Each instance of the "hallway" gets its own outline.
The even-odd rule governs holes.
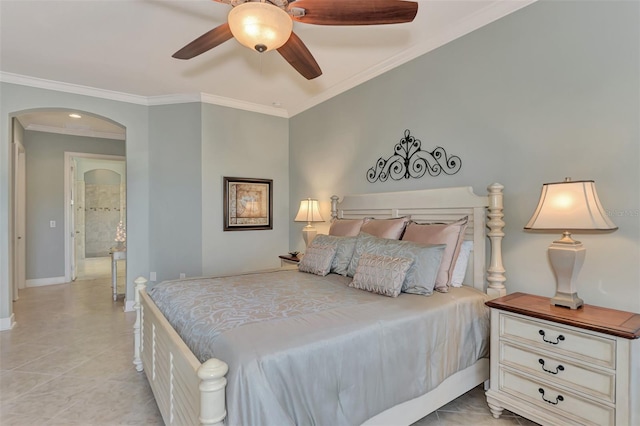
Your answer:
[[[102,278],[82,280],[66,284],[29,288],[20,291],[20,298],[14,305],[17,323],[13,330],[0,332],[0,422],[3,426],[64,425],[162,425],[163,423],[144,374],[136,372],[133,363],[133,336],[134,312],[123,312],[123,302],[120,297],[117,302],[112,302],[110,274]]]

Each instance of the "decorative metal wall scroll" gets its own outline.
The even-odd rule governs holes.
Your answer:
[[[390,177],[395,180],[414,178],[421,178],[427,172],[432,176],[437,176],[442,172],[448,175],[456,174],[461,168],[461,159],[457,156],[448,156],[443,147],[437,147],[431,152],[421,149],[421,141],[410,134],[410,130],[406,129],[404,133],[404,137],[400,141],[394,148],[394,154],[386,160],[382,157],[377,161],[376,165],[367,171],[367,180],[372,183],[378,180],[384,182]]]

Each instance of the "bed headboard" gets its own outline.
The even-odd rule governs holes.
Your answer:
[[[488,194],[484,196],[474,195],[472,187],[460,187],[394,192],[347,195],[340,201],[338,196],[331,196],[331,210],[332,220],[336,218],[353,219],[368,217],[383,218],[390,218],[410,215],[414,221],[448,223],[468,215],[469,220],[464,239],[473,241],[473,250],[470,256],[468,268],[464,283],[486,292],[489,296],[498,297],[506,295],[504,283],[506,279],[502,259],[502,240],[504,236],[503,205],[503,185],[494,183],[488,186]],[[488,257],[486,251],[487,236],[490,242]]]

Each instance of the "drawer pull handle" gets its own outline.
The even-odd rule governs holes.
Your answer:
[[[561,341],[565,341],[565,337],[563,335],[559,335],[556,340],[557,341],[547,340],[545,337],[545,331],[543,330],[539,330],[539,334],[541,335],[544,342],[552,344],[557,344]]]
[[[544,396],[545,392],[543,388],[539,388],[538,390],[541,395],[543,400],[548,403],[553,405],[557,405],[560,402],[564,400],[563,396],[562,395],[558,395],[555,402],[552,401],[545,398]]]
[[[554,375],[561,371],[564,371],[564,367],[561,365],[559,365],[557,366],[555,371],[550,370],[545,368],[545,362],[543,359],[539,359],[539,363],[541,364],[542,368],[542,370],[546,372]]]

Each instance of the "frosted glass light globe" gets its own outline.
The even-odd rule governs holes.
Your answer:
[[[282,9],[276,6],[270,4],[258,2],[247,2],[234,7],[229,13],[228,20],[230,29],[234,37],[243,45],[251,49],[261,52],[269,51],[280,47],[286,43],[292,33],[293,23],[291,17]]]

